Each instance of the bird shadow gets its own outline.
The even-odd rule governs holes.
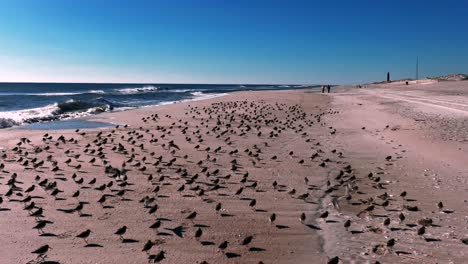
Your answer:
[[[174,236],[172,234],[165,232],[158,232],[157,235],[160,236]]]
[[[102,207],[104,208],[102,209],[111,209],[116,208],[114,206],[107,205]]]
[[[228,252],[224,254],[227,256],[225,257],[230,258],[234,258],[241,257],[241,255],[236,253],[230,252]]]
[[[207,228],[211,227],[210,226],[202,224],[195,224],[194,227]]]
[[[215,244],[215,243],[211,241],[201,241],[200,243],[204,246],[216,245]]]
[[[312,229],[317,230],[321,230],[321,228],[315,225],[311,224],[306,224],[306,226]]]
[[[221,215],[220,213],[221,217],[231,217],[235,216],[231,214],[221,213]]]
[[[432,238],[426,237],[425,240],[427,242],[439,242],[442,240],[437,238]]]
[[[351,230],[351,232],[350,230],[351,234],[360,234],[364,233],[364,231],[358,230]]]
[[[92,215],[90,214],[83,213],[79,216],[82,217],[92,217]]]
[[[125,238],[123,240],[122,238],[122,243],[137,243],[140,241],[138,240]]]
[[[249,248],[249,251],[254,252],[259,252],[266,251],[266,249],[256,247],[253,247]]]
[[[38,236],[45,237],[57,237],[57,235],[52,233],[43,233]]]
[[[281,229],[285,229],[289,228],[289,226],[283,225],[276,225],[276,228]]]
[[[173,220],[166,218],[158,218],[155,220],[164,221],[170,222]]]
[[[183,238],[183,233],[185,232],[185,228],[181,226],[179,226],[177,227],[172,229],[166,228],[166,229],[171,231],[176,235],[181,238]]]
[[[95,248],[98,247],[102,248],[103,246],[99,244],[88,244],[83,247]]]
[[[267,212],[267,210],[261,209],[255,209],[255,212]]]

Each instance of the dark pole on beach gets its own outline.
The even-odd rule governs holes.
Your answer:
[[[419,59],[417,55],[416,68],[416,82],[419,78]]]

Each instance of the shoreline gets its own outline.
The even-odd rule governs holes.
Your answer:
[[[20,158],[32,160],[12,150],[24,136],[33,142],[19,147],[32,153],[33,147],[48,145],[67,181],[56,180],[64,201],[51,199],[48,191],[36,190],[45,199],[36,201],[54,223],[45,230],[64,238],[43,237],[23,226],[33,226],[33,219],[24,214],[20,204],[4,201],[3,206],[10,209],[0,221],[1,226],[10,226],[3,239],[5,259],[14,259],[20,253],[22,263],[34,257],[21,251],[24,247],[29,252],[47,240],[54,249],[48,258],[55,261],[78,258],[85,252],[89,258],[72,263],[110,263],[123,260],[130,264],[144,262],[146,257],[140,250],[147,239],[156,240],[156,249],[167,251],[166,261],[172,263],[200,263],[203,259],[210,263],[323,263],[336,256],[344,263],[352,262],[431,263],[438,261],[463,263],[466,247],[461,240],[467,237],[463,215],[467,213],[467,202],[456,198],[465,195],[467,182],[464,158],[467,153],[468,102],[464,103],[465,83],[439,83],[431,85],[389,86],[377,85],[362,89],[338,87],[336,93],[320,94],[315,89],[275,91],[242,91],[211,99],[178,103],[89,116],[86,120],[104,122],[119,122],[130,127],[69,130],[32,130],[10,129],[0,130],[3,151],[9,157],[2,161],[6,166],[1,183],[6,182],[12,172],[17,172],[24,188],[36,183],[33,179],[36,172],[14,162]],[[93,188],[114,179],[103,176],[103,164],[91,165],[86,162],[93,157],[98,159],[99,155],[83,153],[86,145],[95,150],[104,137],[96,137],[101,131],[110,141],[102,144],[106,163],[118,167],[127,160],[129,190],[125,192],[123,200],[116,198],[114,190],[109,192],[109,209],[95,204],[101,194]],[[76,206],[70,197],[78,186],[69,178],[74,172],[87,182],[94,177],[98,181],[95,186],[84,183],[83,200],[89,202],[84,211],[92,216],[83,219],[75,214],[64,214],[56,209]],[[159,208],[156,218],[167,219],[157,235],[149,235],[147,227],[156,219],[137,201],[157,186],[162,190],[155,198]],[[123,222],[129,226],[129,238],[139,241],[128,245],[120,243],[112,234]],[[90,240],[104,248],[86,248],[73,236],[87,228],[93,229]],[[115,142],[121,142],[130,153],[122,154],[111,150]],[[238,244],[248,235],[253,235],[253,242],[247,247]],[[224,240],[229,241],[228,251],[220,252],[216,247]],[[185,219],[186,215],[195,210],[199,213],[194,223]],[[61,143],[55,140],[61,135],[78,143]],[[184,231],[180,238],[170,231],[179,225]],[[197,226],[204,232],[201,240],[193,239]],[[234,158],[239,164],[238,171],[229,171]],[[212,210],[219,201],[222,205],[221,215]],[[181,150],[166,147],[172,139]],[[242,185],[245,191],[239,196],[233,194]],[[243,149],[256,153],[255,148],[261,149],[256,158]],[[262,120],[270,120],[266,124],[255,122],[255,115]],[[52,136],[52,140],[42,141],[45,132]],[[426,232],[422,235],[416,235],[424,223]],[[61,177],[54,174],[45,177],[52,181]],[[237,117],[228,123],[223,119],[231,115]],[[248,205],[253,199],[257,202],[253,210]],[[193,183],[184,172],[190,176],[199,175]],[[299,221],[300,213],[306,213],[305,221]],[[351,220],[349,229],[342,226],[347,220]],[[388,247],[387,242],[395,238],[395,245]],[[72,159],[72,166],[64,165],[66,159]],[[176,159],[175,164],[167,166],[171,157]],[[6,186],[1,184],[0,193],[6,193]],[[110,258],[104,262],[99,258],[104,254]],[[135,139],[146,144],[142,150]],[[160,154],[163,162],[153,163]],[[82,172],[74,168],[77,164],[83,166]],[[445,207],[437,209],[437,204],[442,201]],[[43,160],[46,154],[33,154]],[[268,221],[274,212],[275,222]],[[85,158],[74,158],[78,152]],[[204,190],[203,197],[198,194],[200,188]],[[205,166],[208,172],[199,172]],[[216,185],[219,190],[209,191]],[[461,111],[467,114],[452,115]]]

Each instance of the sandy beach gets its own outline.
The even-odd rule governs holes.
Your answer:
[[[13,128],[1,130],[0,190],[3,200],[0,206],[1,248],[1,263],[189,263],[465,263],[468,259],[467,201],[468,81],[372,85],[365,88],[337,87],[329,94],[318,94],[316,90],[265,91],[235,92],[219,98],[96,115],[87,119],[117,124],[113,127],[73,130],[28,130]],[[44,245],[49,245],[44,262],[31,252]]]

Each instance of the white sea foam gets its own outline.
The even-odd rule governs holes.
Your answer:
[[[123,94],[132,94],[148,92],[155,91],[159,89],[159,87],[151,86],[146,86],[142,87],[132,88],[127,88],[117,89],[116,91]]]
[[[99,94],[103,94],[106,92],[102,90],[89,90],[91,91],[87,91],[87,93]]]
[[[0,119],[5,120],[11,120],[18,124],[21,124],[26,120],[33,118],[46,118],[51,117],[55,114],[53,113],[59,110],[58,105],[59,104],[52,104],[42,107],[27,109],[14,111],[10,111],[0,112]]]

